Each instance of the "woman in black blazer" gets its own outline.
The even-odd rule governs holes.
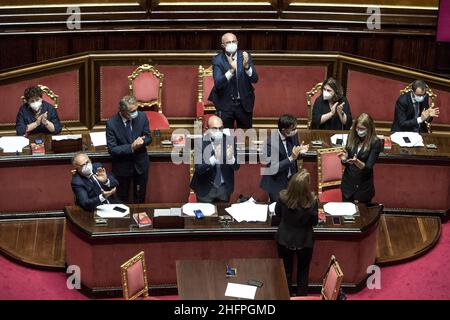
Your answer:
[[[364,203],[370,203],[375,193],[373,178],[373,168],[383,147],[382,140],[378,139],[375,132],[374,120],[366,113],[362,113],[355,121],[348,137],[347,144],[344,151],[338,154],[345,168],[342,179],[341,189],[342,193],[342,200],[346,202],[352,202],[356,201]]]
[[[287,280],[290,288],[292,281],[292,271],[294,254],[297,256],[297,296],[307,295],[308,288],[309,268],[313,251],[313,226],[317,225],[318,221],[318,204],[316,196],[311,192],[310,185],[310,173],[304,169],[292,176],[288,185],[287,189],[280,191],[280,197],[275,206],[275,214],[282,217],[275,238],[277,242],[279,257],[283,259]]]
[[[352,117],[349,103],[344,95],[342,86],[334,78],[329,78],[322,83],[322,94],[315,100],[312,111],[312,129],[337,130],[349,130],[352,123]]]

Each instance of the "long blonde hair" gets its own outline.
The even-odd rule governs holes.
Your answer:
[[[310,181],[310,175],[308,171],[303,168],[301,171],[293,175],[290,180],[288,187],[280,192],[280,198],[290,209],[303,208],[310,208],[313,204],[316,199],[315,194],[311,192]]]
[[[362,113],[354,121],[348,138],[346,147],[351,150],[357,149],[359,144],[362,143],[362,150],[366,151],[366,150],[370,149],[371,144],[376,138],[377,140],[374,122],[372,118],[366,113]],[[357,131],[357,127],[358,123],[367,129],[367,133],[363,140],[358,136]]]

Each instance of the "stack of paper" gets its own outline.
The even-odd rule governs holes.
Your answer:
[[[169,208],[167,209],[154,209],[153,216],[153,217],[166,216],[181,216],[181,208]]]
[[[215,206],[209,203],[188,203],[182,206],[182,212],[187,215],[190,216],[195,216],[194,210],[201,210],[205,217],[206,216],[211,216],[215,214],[216,210]]]
[[[391,141],[397,144],[401,147],[423,147],[424,145],[422,136],[418,133],[414,132],[395,132],[395,133],[391,135]]]
[[[101,146],[106,146],[107,144],[106,136],[106,132],[104,131],[100,132],[90,132],[90,137],[92,144],[94,147]]]
[[[263,222],[267,221],[267,217],[268,205],[266,204],[256,204],[254,199],[252,198],[247,201],[242,203],[234,204],[230,207],[225,209],[238,223],[243,221],[250,222]]]
[[[0,148],[3,149],[3,152],[22,152],[23,148],[29,145],[29,139],[26,138],[22,136],[5,136],[0,138]]]
[[[102,218],[122,218],[130,214],[130,209],[128,206],[121,204],[105,204],[97,206],[95,213],[98,216]]]
[[[257,288],[256,286],[239,284],[233,283],[228,283],[227,286],[225,293],[225,296],[238,298],[249,299],[250,299],[254,300],[255,298]]]
[[[52,141],[72,140],[82,139],[82,135],[80,134],[68,134],[66,135],[60,135],[52,136]]]
[[[345,146],[347,142],[348,134],[336,134],[330,137],[330,138],[333,145],[340,145]],[[337,140],[340,139],[344,141],[341,144],[337,143]]]
[[[329,202],[324,205],[323,208],[326,213],[333,216],[351,216],[357,213],[357,208],[355,204],[350,202]]]

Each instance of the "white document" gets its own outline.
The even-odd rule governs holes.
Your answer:
[[[340,145],[342,144],[337,144],[337,139],[342,139],[343,141],[342,146],[345,146],[347,142],[348,134],[334,134],[334,135],[330,137],[331,141],[333,145]]]
[[[66,135],[58,135],[52,136],[52,141],[72,140],[82,139],[82,135],[80,134],[68,134]]]
[[[267,216],[268,204],[256,204],[254,199],[252,198],[245,202],[236,204],[232,204],[231,207],[225,209],[238,223],[243,221],[250,222],[263,222],[267,221]]]
[[[182,212],[187,215],[190,216],[195,216],[194,210],[200,210],[203,212],[204,216],[211,216],[216,213],[216,209],[215,206],[209,203],[186,203],[186,204],[182,206]]]
[[[257,287],[255,286],[238,284],[234,283],[228,283],[227,286],[225,293],[225,296],[238,298],[249,299],[254,300],[255,298]]]
[[[330,215],[335,216],[351,216],[357,213],[357,208],[355,204],[350,202],[328,202],[330,203],[326,203],[323,207],[325,212]]]
[[[102,218],[122,218],[130,214],[130,209],[128,206],[121,204],[105,204],[101,205],[98,205],[96,209],[95,214]],[[122,212],[118,211],[113,209],[113,208],[118,207],[123,209],[126,211]]]
[[[423,147],[424,145],[422,136],[418,133],[414,132],[395,132],[395,133],[391,135],[391,141],[397,144],[401,147]],[[408,138],[410,142],[405,141],[405,139],[408,140]]]
[[[180,208],[170,208],[170,215],[173,216],[181,216],[182,212],[182,209]]]
[[[165,216],[171,216],[171,209],[154,209],[153,215],[154,217]]]
[[[106,132],[104,131],[100,132],[90,132],[90,137],[92,144],[94,147],[101,146],[106,146],[107,144],[106,136]]]
[[[5,136],[0,138],[0,148],[2,148],[4,153],[5,152],[22,152],[23,148],[29,145],[29,139],[22,136]]]
[[[271,213],[275,213],[276,202],[273,202],[273,203],[269,205],[269,212]]]

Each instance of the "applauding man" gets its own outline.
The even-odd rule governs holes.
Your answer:
[[[424,81],[420,80],[413,81],[411,92],[407,92],[401,95],[396,101],[394,120],[391,130],[393,132],[427,132],[427,128],[426,123],[430,123],[434,117],[439,117],[439,109],[433,105],[435,104],[429,105],[429,98],[426,92],[428,87]]]
[[[121,201],[125,203],[144,203],[145,199],[148,176],[149,162],[146,146],[151,143],[151,139],[149,127],[149,122],[145,114],[137,110],[138,108],[135,97],[131,96],[124,96],[119,103],[119,112],[106,122],[107,147],[112,157],[112,170],[114,174],[119,182],[118,192],[118,196]],[[134,201],[129,201],[128,196],[130,183],[133,182],[133,189]]]
[[[78,205],[87,211],[94,211],[98,205],[118,202],[114,196],[118,182],[112,175],[107,175],[105,170],[100,163],[92,163],[88,156],[84,153],[77,153],[72,160],[75,170],[71,182],[71,186],[74,193],[77,205]]]
[[[260,182],[260,187],[268,193],[271,202],[278,201],[280,191],[287,188],[290,178],[298,171],[297,164],[298,159],[309,150],[309,145],[299,144],[297,133],[297,121],[295,117],[286,113],[280,117],[278,121],[278,130],[272,130],[272,136],[268,138],[265,151],[261,158],[267,163],[267,169]]]

